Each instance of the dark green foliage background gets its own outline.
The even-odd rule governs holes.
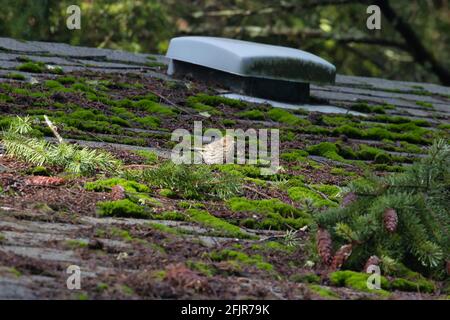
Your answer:
[[[434,59],[438,65],[448,72],[450,62],[449,55],[450,13],[448,0],[349,1],[297,0],[280,1],[266,0],[164,0],[135,1],[131,0],[116,1],[108,0],[64,0],[60,1],[40,0],[0,0],[0,36],[31,40],[62,42],[78,45],[123,49],[138,52],[156,52],[165,53],[170,38],[177,35],[205,35],[222,36],[296,47],[318,54],[336,64],[341,74],[373,76],[394,79],[449,83],[438,76],[428,60],[417,58],[416,40],[405,37],[385,15],[382,20],[382,31],[371,31],[366,28],[367,6],[372,3],[387,4],[415,32],[420,43],[428,51],[429,59]],[[70,31],[66,27],[66,8],[73,4],[80,5],[82,12],[82,29]]]

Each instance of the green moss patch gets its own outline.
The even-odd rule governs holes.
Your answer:
[[[343,176],[356,176],[356,173],[348,171],[342,168],[338,168],[336,167],[332,169],[331,169],[330,173],[334,175]]]
[[[193,209],[189,209],[185,211],[189,218],[189,219],[207,227],[214,229],[227,236],[237,238],[252,238],[252,236],[246,233],[240,228],[212,215],[208,212],[204,210]]]
[[[112,107],[111,110],[114,114],[122,118],[130,120],[136,118],[135,114],[125,108],[121,107]]]
[[[87,182],[84,186],[86,190],[91,191],[104,192],[110,191],[112,187],[119,185],[123,187],[127,192],[148,192],[151,190],[146,185],[133,181],[128,180],[121,178],[111,178],[109,179],[98,180],[94,182]]]
[[[379,140],[406,141],[411,143],[430,144],[430,139],[426,136],[431,136],[433,133],[412,123],[405,124],[391,124],[387,126],[380,126],[364,129],[349,125],[343,125],[333,130],[333,135],[344,135],[350,138]]]
[[[363,144],[359,146],[359,150],[356,154],[358,159],[363,160],[371,160],[376,162],[374,163],[384,164],[393,162],[392,161],[392,157],[387,153],[384,150]]]
[[[98,90],[96,93],[96,90],[92,87],[85,83],[78,82],[71,84],[70,88],[75,91],[78,91],[86,93],[91,93],[92,95],[87,97],[91,97],[90,99],[95,101],[97,99],[95,99],[99,93]]]
[[[274,251],[285,252],[291,253],[296,250],[296,247],[292,245],[283,244],[283,243],[276,241],[266,241],[261,247],[262,250],[270,251]],[[253,246],[252,246],[253,249],[259,249]]]
[[[341,191],[341,188],[337,186],[333,185],[323,184],[315,184],[310,186],[312,187],[312,188],[321,192],[328,196],[331,199],[337,199]]]
[[[28,174],[42,176],[50,176],[51,174],[50,170],[43,166],[36,166],[27,171]]]
[[[135,150],[132,152],[144,158],[146,164],[153,164],[157,163],[159,158],[156,152],[145,150]]]
[[[215,107],[199,102],[199,100],[194,96],[187,98],[186,104],[191,108],[200,112],[208,112],[212,114],[220,114],[220,113]]]
[[[309,289],[315,294],[323,298],[328,299],[338,299],[340,298],[339,295],[329,288],[322,286],[312,284],[314,285],[309,285]]]
[[[315,155],[325,157],[332,160],[339,161],[345,161],[343,160],[345,159],[338,154],[338,149],[336,145],[336,144],[329,142],[323,142],[316,145],[308,147],[307,150],[309,153]]]
[[[171,198],[176,198],[177,196],[177,194],[173,191],[169,189],[160,189],[159,192],[160,195],[164,197]]]
[[[420,119],[415,119],[413,120],[409,118],[398,116],[381,115],[378,115],[374,116],[365,118],[366,121],[373,121],[380,122],[397,124],[408,123],[412,123],[418,126],[425,127],[430,127],[430,123],[426,120]]]
[[[383,149],[378,148],[364,144],[358,145],[354,150],[350,147],[340,143],[323,142],[316,145],[311,146],[307,148],[309,153],[327,158],[335,161],[346,162],[346,160],[356,160],[373,161],[377,164],[389,164],[395,161],[403,162],[405,158],[398,156],[392,156]]]
[[[295,274],[290,277],[289,280],[294,282],[301,283],[320,284],[321,281],[320,276],[317,275],[313,273],[304,273],[302,274]]]
[[[0,93],[0,102],[14,102],[14,99],[8,95],[6,94]]]
[[[418,292],[432,293],[436,290],[436,286],[434,282],[427,279],[419,273],[411,270],[405,266],[401,263],[397,263],[393,271],[391,272],[396,278],[391,282],[391,286],[393,290],[409,291]]]
[[[111,123],[115,119],[111,119],[101,113],[95,113],[91,111],[87,110],[78,110],[68,115],[57,117],[53,117],[52,120],[56,123],[60,122],[65,124],[69,127],[91,132],[104,133],[115,134],[119,134],[123,133],[123,128],[119,125]],[[118,117],[116,122],[130,126],[127,122],[120,121]],[[92,118],[88,118],[91,116],[92,114]]]
[[[268,263],[263,260],[262,256],[258,255],[254,255],[250,256],[243,252],[227,249],[223,249],[225,250],[211,252],[209,256],[212,260],[217,262],[231,260],[250,266],[253,266],[261,270],[267,271],[271,271],[274,269],[272,265]]]
[[[60,82],[53,80],[46,80],[44,83],[45,87],[49,88],[50,89],[57,89],[63,87],[63,86]]]
[[[194,108],[198,108],[200,104],[204,106],[216,107],[222,104],[228,106],[239,109],[242,109],[248,106],[248,103],[244,101],[218,96],[213,96],[205,94],[198,94],[188,98],[187,101],[187,105]],[[203,111],[208,111],[207,109]]]
[[[209,277],[214,275],[217,273],[215,268],[203,262],[199,261],[188,260],[186,263],[187,267],[191,269],[192,270],[197,271],[204,275]]]
[[[379,290],[374,289],[374,290],[369,289],[367,285],[367,279],[369,278],[370,274],[354,272],[355,271],[337,271],[330,274],[329,276],[331,284],[337,286],[341,287],[342,286],[352,288],[359,291],[381,294],[382,295],[390,295],[385,289],[389,289],[389,282],[385,277],[381,276],[381,289]]]
[[[332,115],[334,116],[329,116],[323,115],[321,118],[321,122],[326,125],[329,126],[335,127],[348,124],[352,124],[353,123],[352,116],[338,116]]]
[[[26,78],[23,74],[17,73],[9,73],[6,75],[6,79],[7,78],[15,80],[25,80]]]
[[[151,206],[149,207],[161,206],[161,203],[157,200],[148,196],[147,192],[150,192],[150,188],[143,184],[138,183],[138,182],[121,178],[111,178],[109,179],[98,180],[94,182],[87,182],[85,185],[85,189],[89,191],[94,191],[101,192],[110,191],[112,187],[119,185],[122,186],[127,193],[127,197],[128,197],[130,201],[144,205]]]
[[[148,214],[145,212],[144,207],[138,205],[128,199],[121,199],[123,200],[111,201],[105,201],[97,203],[97,214],[100,216],[120,217],[141,218],[148,218]]]
[[[418,278],[413,279],[395,278],[391,280],[387,280],[385,277],[381,276],[381,286],[382,290],[372,290],[367,287],[367,280],[370,274],[356,272],[346,270],[348,271],[338,271],[330,274],[330,280],[333,285],[349,287],[360,291],[380,293],[387,296],[387,290],[391,291],[393,290],[417,292],[428,293],[433,293],[437,287],[430,281],[417,274]]]
[[[107,230],[103,229],[96,229],[96,231],[95,235],[98,237],[102,237],[102,238],[110,236],[115,238],[119,238],[125,241],[131,241],[134,239],[133,238],[129,231],[116,227],[111,227],[111,228]]]
[[[316,192],[304,186],[297,186],[288,189],[288,195],[292,200],[305,203],[306,202],[311,202],[313,206],[320,208],[321,207],[333,207],[337,206],[337,203],[324,198]]]
[[[306,157],[310,154],[306,151],[302,150],[292,150],[294,151],[282,153],[280,156],[281,159],[286,161],[289,162],[302,162],[306,160]]]
[[[159,128],[161,124],[161,120],[159,118],[152,116],[144,116],[146,117],[139,118],[135,118],[135,121],[140,124],[144,127],[148,129],[155,129]]]
[[[243,220],[239,223],[249,228],[263,229],[282,230],[291,227],[297,229],[311,223],[311,219],[310,215],[300,210],[282,202],[281,200],[277,199],[251,200],[244,198],[233,198],[226,202],[231,210],[237,212],[242,212],[257,213],[262,215],[261,219],[249,218]]]
[[[264,112],[260,110],[254,109],[255,110],[250,110],[237,113],[237,116],[241,118],[253,120],[264,120],[265,118],[265,114]]]
[[[223,165],[218,165],[217,167],[220,171],[229,173],[242,177],[248,177],[257,178],[261,177],[261,173],[260,168],[257,167],[252,165],[247,165],[229,164],[225,164]]]
[[[17,70],[25,72],[36,73],[42,73],[44,70],[45,72],[45,64],[41,62],[36,62],[28,61],[16,67]]]
[[[244,198],[240,198],[236,197],[229,200],[228,204],[231,210],[236,211],[243,211],[261,213],[271,213],[269,212],[278,213],[285,217],[305,217],[305,214],[300,210],[282,202],[281,200],[277,199],[252,200]]]
[[[47,67],[47,72],[52,73],[50,74],[55,74],[60,75],[64,74],[64,72],[63,68],[62,68],[58,66]]]
[[[146,62],[145,65],[151,68],[163,68],[167,67],[167,65],[163,63],[155,61],[148,61],[150,62]]]
[[[153,229],[157,230],[164,233],[168,233],[170,234],[177,235],[181,233],[178,229],[168,226],[164,224],[152,222],[147,224]]]
[[[72,84],[76,82],[77,82],[76,78],[72,76],[61,76],[56,79],[57,81],[64,85],[68,84]]]
[[[282,174],[262,175],[261,171],[261,167],[257,165],[242,165],[230,163],[230,164],[217,165],[215,166],[219,171],[230,174],[234,176],[240,177],[253,182],[257,184],[261,184],[261,185],[265,184],[265,180],[275,181],[280,179],[284,177]]]
[[[419,106],[420,106],[430,109],[434,109],[434,107],[432,103],[426,102],[418,101],[415,103]]]
[[[75,239],[70,239],[65,242],[65,243],[68,247],[72,249],[83,248],[87,247],[89,243],[88,241]]]
[[[418,146],[417,145],[408,143],[408,142],[403,141],[401,142],[400,143],[401,148],[395,148],[394,151],[411,153],[415,153],[419,154],[424,153],[424,150]]]
[[[167,106],[162,105],[154,101],[148,99],[144,99],[133,103],[133,107],[137,109],[145,111],[149,113],[154,113],[166,116],[172,116],[176,114],[176,112],[171,108]]]
[[[293,126],[304,125],[308,125],[312,124],[308,121],[300,118],[292,113],[288,111],[283,109],[274,108],[267,112],[267,115],[271,120],[279,122],[285,124]]]
[[[434,284],[432,282],[425,279],[419,279],[415,281],[405,279],[401,278],[397,278],[397,279],[392,280],[390,284],[390,288],[393,290],[406,291],[414,292],[429,293],[433,293],[436,289]]]

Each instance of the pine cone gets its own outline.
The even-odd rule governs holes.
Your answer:
[[[125,190],[121,185],[117,185],[113,187],[112,186],[111,195],[111,199],[115,201],[116,200],[121,200],[126,198],[125,191]]]
[[[352,203],[357,200],[357,195],[355,193],[351,192],[349,193],[347,193],[344,197],[341,204],[341,207],[346,207],[350,205]]]
[[[450,260],[447,260],[446,263],[446,269],[447,275],[449,275],[450,277]]]
[[[331,265],[331,269],[334,271],[340,269],[342,266],[346,261],[351,254],[352,252],[352,248],[353,248],[352,244],[346,244],[348,245],[343,245],[336,253],[333,260]]]
[[[397,213],[394,209],[390,208],[388,209],[386,209],[384,213],[383,218],[384,225],[388,232],[393,233],[395,232],[398,224],[398,217]]]
[[[374,265],[378,266],[381,262],[381,261],[378,257],[374,255],[375,256],[371,256],[367,261],[364,267],[364,272],[367,272],[367,269],[370,267],[368,266]]]
[[[332,257],[332,242],[330,233],[326,230],[321,228],[319,228],[317,232],[317,246],[320,257],[321,257],[324,264],[328,265],[331,263]]]
[[[33,185],[36,186],[55,186],[63,184],[65,180],[63,178],[57,177],[37,176],[30,176],[32,177],[28,177],[25,181],[25,184],[29,186]]]

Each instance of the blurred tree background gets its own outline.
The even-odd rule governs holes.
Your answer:
[[[0,0],[0,36],[20,39],[59,42],[104,48],[120,49],[137,52],[156,52],[165,53],[170,38],[179,35],[200,35],[221,36],[300,48],[323,57],[336,65],[340,74],[380,77],[399,80],[434,82],[450,85],[450,0],[248,0],[125,0],[121,1],[103,0]],[[379,5],[382,10],[382,30],[368,30],[366,26],[367,15],[366,10],[370,4]],[[70,30],[66,29],[67,7],[73,4],[79,5],[82,11],[82,30]]]

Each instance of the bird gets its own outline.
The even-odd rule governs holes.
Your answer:
[[[221,138],[206,145],[200,149],[200,154],[202,155],[203,161],[207,164],[223,164],[229,158],[234,156],[234,146],[235,144],[234,137],[229,135],[225,135],[227,136]]]

